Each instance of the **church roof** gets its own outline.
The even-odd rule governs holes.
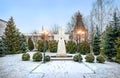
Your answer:
[[[82,16],[79,11],[76,16],[76,23],[73,31],[76,31],[78,29],[86,30],[86,29],[83,22],[82,17]]]
[[[75,26],[84,26],[82,19],[82,16],[79,11],[78,14],[76,16],[76,22]]]

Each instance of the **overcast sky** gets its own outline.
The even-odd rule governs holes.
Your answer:
[[[19,30],[24,33],[30,33],[34,31],[35,30],[40,31],[42,26],[43,26],[48,29],[55,24],[58,24],[60,26],[66,27],[67,23],[69,22],[72,15],[79,10],[80,12],[83,16],[87,16],[89,13],[92,7],[92,5],[95,0],[0,0],[0,19],[2,19],[8,21],[8,20],[12,15],[13,17],[16,25]]]

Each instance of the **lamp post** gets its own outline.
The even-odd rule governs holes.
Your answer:
[[[47,38],[49,33],[47,33],[49,32],[43,29],[41,34],[44,40],[44,44],[43,57],[43,63],[47,62],[46,61],[45,57],[46,47],[46,38]]]
[[[78,57],[78,61],[80,64],[81,60],[81,58],[80,54],[81,56],[80,51],[80,42],[82,37],[84,36],[85,32],[83,29],[79,28],[80,29],[75,29],[73,33],[74,33],[74,34],[77,39],[77,50],[79,54]]]

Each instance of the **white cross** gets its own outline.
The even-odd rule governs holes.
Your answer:
[[[66,35],[64,30],[65,29],[61,28],[59,29],[59,33],[55,35],[54,36],[54,40],[58,40],[62,39],[65,40],[69,40],[69,35],[68,34]]]

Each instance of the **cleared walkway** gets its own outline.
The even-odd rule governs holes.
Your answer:
[[[67,61],[61,60],[63,61],[54,61],[48,62],[44,64],[41,62],[34,62],[32,61],[32,57],[30,61],[22,61],[21,58],[21,54],[18,54],[14,55],[8,55],[4,57],[0,57],[0,78],[120,78],[120,64],[109,62],[105,62],[105,64],[95,63],[88,63],[84,61],[82,63],[78,63],[73,61]],[[33,55],[33,52],[28,52],[32,55],[31,56]]]

